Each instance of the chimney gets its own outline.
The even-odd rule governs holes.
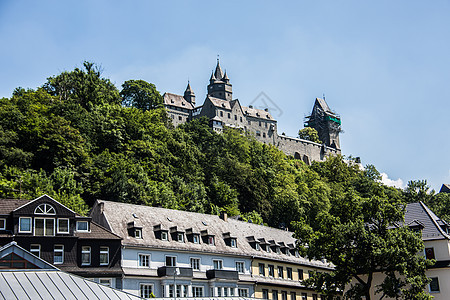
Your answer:
[[[226,222],[227,222],[228,218],[227,213],[225,212],[221,212],[220,217],[220,218]]]

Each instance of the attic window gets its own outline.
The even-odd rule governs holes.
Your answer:
[[[171,103],[174,103],[174,101],[175,100],[171,99]]]
[[[38,206],[37,206],[34,212],[36,214],[50,214],[55,215],[56,213],[54,207],[48,204],[42,204]]]
[[[143,238],[142,235],[142,228],[135,228],[134,233],[134,237],[138,239],[142,239]]]
[[[186,103],[182,102],[182,106],[185,106],[185,104]]]

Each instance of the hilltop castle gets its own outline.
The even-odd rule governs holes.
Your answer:
[[[341,154],[339,138],[341,122],[340,117],[331,110],[324,99],[316,98],[311,115],[306,118],[305,126],[316,129],[323,144],[320,144],[306,140],[277,134],[277,121],[273,118],[268,109],[258,109],[250,105],[246,107],[241,105],[239,99],[232,99],[232,86],[227,74],[223,72],[218,59],[215,70],[211,75],[207,89],[208,93],[202,106],[196,106],[195,94],[192,90],[189,82],[183,95],[168,93],[163,94],[164,104],[169,116],[175,126],[199,117],[206,116],[210,121],[210,125],[216,132],[221,132],[224,126],[238,128],[255,135],[256,139],[264,143],[274,145],[285,153],[303,161],[308,164],[312,161],[323,161],[327,155]]]

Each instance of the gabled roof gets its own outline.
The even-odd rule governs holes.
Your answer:
[[[230,100],[229,102],[229,100],[219,99],[221,98],[216,98],[211,96],[207,96],[207,100],[208,98],[214,106],[219,108],[224,109],[231,110]]]
[[[14,209],[13,211],[16,212],[28,206],[33,204],[35,202],[42,200],[53,203],[56,206],[58,206],[66,210],[75,215],[79,215],[77,213],[67,207],[46,194],[43,195],[35,199],[23,204],[23,205]]]
[[[164,93],[163,98],[163,104],[182,108],[190,110],[194,108],[194,107],[190,102],[186,101],[182,95],[180,95],[169,93]]]
[[[276,243],[295,244],[296,240],[292,232],[236,220],[229,218],[225,221],[216,215],[212,215],[147,206],[98,200],[91,214],[100,214],[103,210],[103,215],[107,221],[112,231],[123,238],[122,244],[126,246],[145,247],[157,249],[173,250],[223,254],[249,257],[252,256],[324,268],[329,268],[329,265],[320,261],[310,261],[309,259],[270,252],[259,251],[253,248],[246,237],[253,236],[255,240],[272,240]],[[215,236],[215,246],[204,243],[197,244],[189,242],[166,241],[157,239],[154,230],[154,225],[160,225],[164,228],[169,228],[176,226],[183,228],[189,228],[196,232],[204,233],[206,229],[208,235]],[[136,238],[129,235],[127,224],[137,218],[142,224],[142,238]],[[227,246],[223,237],[224,232],[237,239],[238,248],[234,248]]]
[[[450,237],[441,227],[441,225],[444,225],[443,221],[434,214],[424,203],[420,202],[411,203],[406,205],[405,220],[405,224],[409,226],[410,223],[412,225],[419,224],[423,226],[422,233],[422,238],[424,241],[431,240],[446,239],[450,239]]]
[[[443,184],[439,192],[440,193],[450,193],[450,184]]]
[[[242,106],[242,109],[246,115],[251,117],[258,118],[266,120],[270,120],[274,121],[274,119],[268,111],[260,109]]]
[[[0,260],[1,260],[11,254],[14,254],[25,260],[35,266],[39,269],[52,270],[57,270],[59,269],[44,260],[34,255],[20,246],[14,241],[13,241],[5,245],[0,248]],[[24,269],[22,268],[16,268],[19,269]]]
[[[321,107],[324,112],[333,113],[324,99],[318,98],[316,98],[314,106],[315,105],[317,105]]]

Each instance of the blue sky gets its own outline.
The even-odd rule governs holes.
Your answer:
[[[9,97],[16,87],[36,88],[44,83],[47,77],[81,66],[84,60],[96,62],[104,68],[103,75],[109,78],[119,87],[127,79],[141,79],[154,83],[161,92],[183,93],[189,78],[199,103],[203,102],[209,77],[218,56],[233,85],[233,95],[245,105],[249,104],[263,91],[284,112],[278,119],[279,132],[294,136],[303,125],[303,119],[311,110],[315,98],[325,94],[329,106],[341,115],[344,132],[341,136],[341,147],[345,155],[360,156],[363,164],[373,164],[391,180],[404,185],[408,180],[426,179],[434,189],[439,189],[442,183],[450,183],[449,129],[450,93],[450,1],[221,1],[16,1],[0,0],[0,97]]]

